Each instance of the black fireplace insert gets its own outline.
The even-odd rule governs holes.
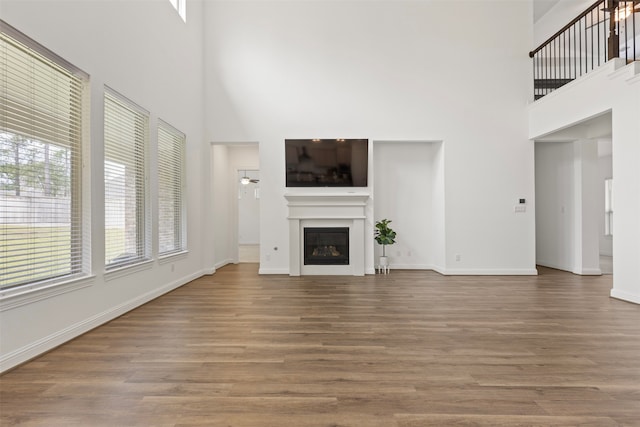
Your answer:
[[[304,265],[349,265],[349,227],[304,227]]]

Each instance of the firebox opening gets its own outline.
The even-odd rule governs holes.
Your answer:
[[[336,227],[310,228],[304,227],[304,265],[349,265],[349,227]]]

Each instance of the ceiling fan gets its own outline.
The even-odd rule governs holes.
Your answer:
[[[247,176],[247,172],[245,169],[243,176],[240,180],[240,183],[243,185],[247,185],[251,183],[259,183],[259,179],[249,178],[251,177]]]

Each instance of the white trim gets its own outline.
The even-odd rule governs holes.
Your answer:
[[[433,270],[433,266],[428,264],[401,264],[393,263],[393,260],[389,265],[390,269],[393,270]]]
[[[233,259],[229,258],[225,260],[219,262],[214,265],[214,269],[219,269],[229,264],[233,264],[235,263]]]
[[[601,74],[608,73],[607,77],[611,79],[620,76],[616,73],[620,68],[624,68],[626,64],[623,58],[614,58],[600,66],[573,80],[559,88],[547,94],[538,100],[534,100],[529,103],[529,107],[534,107],[539,106],[551,99],[555,98],[560,93],[564,93],[577,85],[581,84]]]
[[[445,275],[445,268],[441,266],[436,265],[432,265],[432,270],[442,275]]]
[[[640,304],[640,295],[625,292],[614,289],[612,289],[610,293],[610,296],[617,299],[636,304]]]
[[[36,283],[11,289],[6,289],[0,292],[0,312],[1,312],[49,298],[93,285],[95,277],[94,275],[75,278],[62,282],[58,282],[46,285]]]
[[[32,343],[4,355],[0,359],[0,373],[10,369],[28,361],[52,349],[118,317],[158,297],[198,278],[202,276],[203,272],[199,271],[195,273],[184,277],[162,287],[146,293],[96,315],[81,321]]]
[[[120,92],[116,90],[105,84],[104,87],[104,94],[110,96],[114,102],[119,103],[124,106],[135,111],[136,112],[146,116],[148,121],[150,122],[150,112],[138,104],[134,101],[125,96]]]
[[[365,233],[366,209],[370,194],[366,192],[351,191],[347,192],[312,192],[306,191],[291,191],[283,195],[287,201],[289,229],[289,267],[288,272],[290,276],[313,275],[344,275],[365,276]],[[304,227],[349,227],[349,264],[345,266],[312,266],[304,265],[302,260]]]
[[[259,268],[258,274],[263,275],[289,275],[289,269],[283,268]]]
[[[189,252],[188,250],[184,250],[182,251],[174,252],[166,254],[163,255],[158,257],[158,263],[162,265],[171,262],[182,259],[187,258]]]
[[[447,269],[440,266],[429,264],[396,264],[392,262],[390,265],[390,271],[399,270],[419,270],[432,271],[444,275],[523,275],[538,275],[537,269]],[[368,270],[366,274],[375,274],[375,270]]]
[[[562,266],[551,262],[541,261],[537,261],[537,265],[558,270],[569,272],[573,274],[580,275],[602,275],[602,271],[598,268],[585,268],[581,270],[570,267]]]
[[[576,270],[572,271],[573,274],[580,275],[594,275],[594,276],[598,275],[602,275],[602,272],[600,268],[585,268],[581,270]]]
[[[626,82],[630,85],[640,82],[640,61],[635,61],[628,65],[628,66],[632,67],[633,76],[626,80]]]
[[[521,275],[538,275],[537,269],[532,269],[444,269],[440,274],[447,275],[512,275],[516,276]]]
[[[614,71],[606,77],[612,80],[619,78],[623,78],[627,72],[631,72],[632,76],[636,74],[636,70],[635,61],[631,63],[627,64],[625,58],[615,58],[611,61],[615,61],[614,67]]]
[[[560,265],[552,262],[548,262],[543,260],[536,260],[536,264],[540,266],[554,269],[569,272],[573,272],[573,268],[571,267]]]
[[[144,261],[130,265],[123,266],[118,268],[115,268],[111,270],[107,270],[104,275],[105,281],[110,281],[114,279],[124,277],[141,271],[150,270],[153,266],[153,260],[144,260]]]

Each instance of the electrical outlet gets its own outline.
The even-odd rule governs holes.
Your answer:
[[[401,251],[397,251],[397,256],[400,257],[401,257]]]
[[[173,264],[171,264],[171,272],[174,272],[175,270],[175,265]]]
[[[265,259],[266,257],[266,261],[270,261],[271,257],[271,256],[270,254],[266,254]]]
[[[456,254],[455,257],[456,262],[460,262],[461,260],[461,256],[460,254]]]
[[[412,256],[412,252],[410,250],[407,252],[407,256],[410,257]]]

